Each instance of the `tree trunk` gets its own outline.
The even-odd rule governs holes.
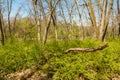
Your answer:
[[[55,39],[57,40],[58,39],[58,35],[56,22],[55,20],[57,20],[53,18],[55,17],[52,17],[53,23],[55,30]]]
[[[53,6],[52,8],[52,0],[49,0],[48,3],[50,12],[49,10],[49,13],[47,23],[45,29],[43,39],[43,44],[45,44],[47,40],[48,32],[51,22],[52,16],[53,13],[56,8],[56,6],[60,0],[57,0]]]
[[[37,6],[37,0],[32,0],[33,5],[34,9],[36,22],[37,32],[37,38],[40,43],[41,38],[40,40],[41,36],[41,33],[40,20],[38,11]]]
[[[119,22],[118,32],[118,36],[120,39],[120,24]]]
[[[102,39],[103,36],[105,23],[106,13],[107,1],[108,0],[104,0],[103,5],[103,9],[101,22],[100,29],[100,36],[99,37],[100,41],[103,41],[103,37]]]
[[[12,6],[12,0],[7,0],[7,4],[8,14],[8,24],[9,32],[9,36],[11,40],[12,43],[13,41],[11,28],[11,24],[10,17]]]
[[[71,32],[72,34],[72,26],[73,28],[72,20],[73,22],[72,17],[72,9],[71,11],[68,5],[70,5],[68,2],[68,0],[64,0],[65,2],[65,6],[66,4],[67,11],[69,18],[70,22],[69,31],[68,38],[71,39],[72,37]]]
[[[2,13],[0,8],[0,28],[2,40],[1,39],[2,45],[4,45],[4,35],[2,25]]]
[[[104,2],[104,6],[103,9],[104,7],[103,11],[103,15],[102,18],[103,18],[101,23],[100,36],[100,40],[103,41],[104,41],[107,30],[110,17],[111,11],[112,11],[113,1],[115,0],[110,0],[110,2],[108,12],[106,17],[106,13],[105,15],[106,11],[104,13],[104,10],[106,10],[107,6],[107,0],[103,0],[106,2]]]
[[[65,25],[66,32],[67,36],[66,37],[65,35],[66,39],[68,39],[70,31],[69,30],[69,29],[66,18],[64,12],[63,8],[61,4],[61,1],[60,4],[61,13],[60,13],[64,21]],[[63,26],[64,26],[64,25],[63,24]]]
[[[82,24],[80,25],[82,29],[82,39],[86,38],[85,37],[84,26],[83,28],[82,21],[81,15],[78,5],[79,7],[78,2],[79,1],[75,0],[76,7],[78,12],[79,18],[79,22]],[[79,30],[79,32],[80,32],[80,31]]]
[[[92,5],[92,1],[90,0],[88,0],[88,3],[90,14],[93,24],[94,29],[96,34],[95,35],[96,39],[98,39],[98,35],[99,35],[97,26],[96,21],[96,19],[93,6]]]
[[[45,29],[43,39],[43,44],[45,44],[47,39],[48,32],[51,22],[51,13],[48,17],[48,21],[46,26]]]
[[[56,18],[56,10],[55,8],[52,15],[52,19],[55,30],[55,38],[57,41],[58,37],[57,29],[57,25],[56,21],[57,23]],[[52,5],[52,7],[53,7],[53,6]]]
[[[120,1],[118,0],[117,0],[117,4],[118,16],[117,15],[118,19],[118,36],[120,39],[120,7],[119,3]]]

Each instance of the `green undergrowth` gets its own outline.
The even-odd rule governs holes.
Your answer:
[[[47,42],[44,46],[36,42],[27,42],[27,43],[23,41],[14,43],[10,45],[11,44],[6,44],[6,45],[2,47],[1,45],[0,50],[0,71],[8,73],[13,72],[17,70],[24,69],[31,67],[33,65],[39,64],[38,63],[39,61],[44,59],[48,60],[41,66],[40,66],[42,71],[46,73],[48,76],[53,78],[53,80],[78,80],[78,78],[83,78],[86,80],[103,80],[103,79],[107,80],[111,79],[116,75],[120,75],[120,43],[119,39],[113,39],[115,40],[110,39],[105,42],[104,43],[89,39],[87,39],[83,41],[77,40],[59,41],[53,41]],[[66,49],[78,47],[79,48],[92,48],[97,47],[101,45],[106,43],[107,42],[108,43],[108,47],[103,50],[94,52],[89,52],[87,53],[81,52],[76,53],[72,52],[67,54],[63,54]]]
[[[37,63],[39,60],[44,58],[44,57],[41,51],[42,51],[41,45],[40,47],[37,43],[26,43],[22,41],[21,42],[17,42],[10,44],[11,43],[5,44],[6,45],[0,47],[0,70],[8,73],[10,72],[14,72],[14,71],[28,68]]]

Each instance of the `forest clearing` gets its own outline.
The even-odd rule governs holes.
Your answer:
[[[0,80],[120,80],[120,0],[0,0]]]

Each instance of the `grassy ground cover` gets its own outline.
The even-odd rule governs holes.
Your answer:
[[[9,73],[17,71],[22,69],[26,69],[31,67],[34,65],[39,65],[40,63],[40,71],[42,71],[46,73],[47,75],[51,77],[55,80],[76,80],[80,78],[82,79],[83,78],[87,80],[96,80],[111,79],[116,76],[119,76],[120,74],[120,40],[118,39],[113,39],[115,40],[109,39],[107,41],[109,46],[103,50],[101,51],[92,52],[84,53],[85,52],[72,53],[64,54],[63,52],[67,49],[72,47],[73,49],[74,47],[91,48],[96,47],[104,43],[89,39],[87,39],[83,41],[78,40],[60,41],[55,41],[47,42],[46,46],[45,44],[44,46],[36,42],[26,42],[24,41],[16,42],[12,44],[5,44],[5,46],[1,46],[0,49],[0,72],[8,74]]]

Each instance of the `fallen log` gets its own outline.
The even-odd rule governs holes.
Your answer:
[[[108,46],[107,42],[106,44],[99,46],[96,48],[70,48],[65,51],[64,52],[64,53],[75,52],[94,52],[100,50],[102,50]]]

